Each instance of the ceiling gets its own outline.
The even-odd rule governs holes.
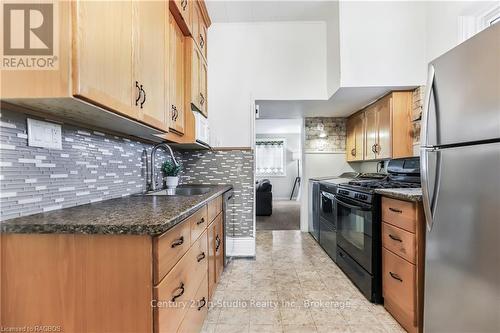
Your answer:
[[[334,95],[328,100],[257,100],[256,103],[259,107],[259,119],[281,119],[311,117],[345,117],[350,115],[366,106],[390,91],[395,90],[409,90],[417,87],[343,87],[336,91]]]
[[[266,1],[258,0],[250,1],[228,0],[224,1],[212,0],[207,0],[206,2],[210,17],[213,23],[222,22],[226,23],[233,22],[258,22],[281,21],[326,21],[332,18],[330,12],[335,5],[335,1],[318,1],[314,0],[304,1]]]

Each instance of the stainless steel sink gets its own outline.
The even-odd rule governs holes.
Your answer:
[[[212,190],[212,188],[208,186],[183,186],[173,189],[166,189],[158,191],[146,193],[144,194],[146,195],[161,196],[187,196],[202,195],[207,193]]]

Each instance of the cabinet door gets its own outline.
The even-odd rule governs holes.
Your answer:
[[[201,15],[200,14],[199,28],[199,32],[200,44],[202,52],[205,58],[206,60],[207,58],[207,27],[204,20],[203,20]]]
[[[356,156],[356,152],[355,147],[356,149],[355,134],[355,129],[356,115],[353,115],[347,119],[346,126],[346,157],[347,161],[354,161]]]
[[[139,113],[132,103],[136,96],[135,83],[132,76],[132,1],[78,1],[73,3],[75,19],[73,26],[74,45],[73,54],[73,95],[85,99],[132,118],[138,119]]]
[[[165,2],[159,1],[134,1],[134,79],[142,89],[141,94],[134,102],[134,106],[139,110],[142,121],[161,130],[168,130],[166,103],[166,90],[165,86],[166,82],[166,45],[168,41],[167,35],[166,22],[167,8]]]
[[[365,111],[365,153],[364,155],[366,160],[375,159],[376,155],[374,151],[377,140],[378,131],[377,128],[377,105],[370,105]]]
[[[365,116],[364,112],[361,112],[357,118],[356,117],[354,132],[355,130],[355,158],[358,162],[359,161],[364,159],[364,155],[365,133]]]
[[[199,79],[200,85],[200,93],[199,95],[201,108],[201,112],[208,118],[207,98],[207,70],[208,72],[207,64],[203,58],[202,57],[200,64],[200,81]]]
[[[190,84],[191,90],[191,102],[195,107],[201,111],[202,107],[201,108],[200,87],[200,65],[202,61],[201,55],[194,42],[191,42],[191,62],[190,67],[191,75],[190,80],[191,80]]]
[[[169,87],[169,96],[170,104],[169,109],[170,113],[169,120],[169,128],[172,130],[182,134],[184,131],[184,59],[184,38],[182,32],[178,26],[171,12],[169,15],[169,36],[170,40],[169,45],[169,70],[170,74]]]
[[[191,35],[197,47],[200,48],[200,38],[199,40],[200,30],[201,12],[199,8],[198,2],[194,2],[193,4],[192,2],[191,19]]]
[[[392,95],[389,95],[378,101],[377,114],[378,131],[377,135],[376,158],[379,159],[386,159],[392,157],[391,122],[391,113]]]

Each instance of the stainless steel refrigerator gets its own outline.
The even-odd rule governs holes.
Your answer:
[[[490,27],[431,62],[429,68],[429,77],[422,121],[421,148],[421,173],[424,209],[427,223],[424,310],[424,332],[500,332],[500,23]]]

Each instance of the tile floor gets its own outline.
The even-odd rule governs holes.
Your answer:
[[[214,294],[209,314],[204,324],[203,331],[209,333],[242,332],[326,332],[405,332],[399,325],[385,310],[383,306],[371,304],[364,297],[318,245],[309,234],[298,231],[257,231],[256,242],[256,260],[239,259],[231,261],[226,269]]]

